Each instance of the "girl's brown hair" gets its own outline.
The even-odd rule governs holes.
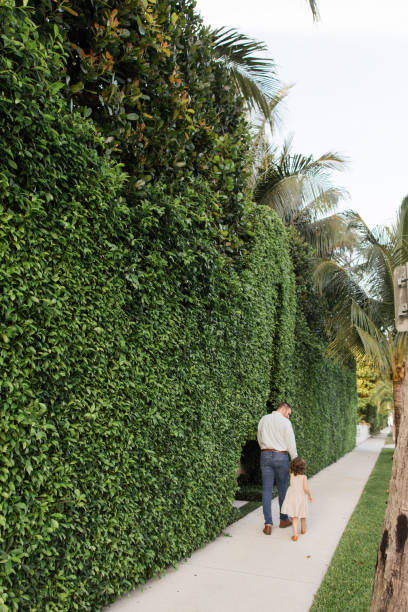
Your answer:
[[[290,472],[295,475],[300,475],[305,474],[306,470],[306,462],[303,458],[299,457],[297,457],[291,461],[289,467]]]

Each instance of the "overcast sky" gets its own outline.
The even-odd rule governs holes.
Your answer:
[[[241,32],[267,43],[270,55],[275,61],[279,78],[285,85],[294,84],[285,103],[283,129],[278,141],[293,133],[293,151],[318,156],[328,151],[339,152],[350,159],[348,170],[338,176],[338,183],[349,191],[352,198],[341,207],[356,209],[370,226],[391,223],[402,198],[408,194],[408,171],[407,162],[408,140],[408,0],[319,0],[321,20],[315,25],[307,0],[198,0],[197,7],[206,24],[216,27],[225,26],[237,28]]]

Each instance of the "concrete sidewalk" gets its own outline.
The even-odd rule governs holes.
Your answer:
[[[253,609],[274,612],[308,612],[345,527],[358,501],[384,443],[387,434],[383,433],[378,436],[370,438],[338,461],[308,480],[313,499],[306,534],[300,535],[297,542],[291,542],[292,528],[281,529],[277,527],[279,514],[277,498],[273,500],[272,511],[275,524],[271,537],[262,534],[263,522],[262,507],[256,510],[229,527],[214,541],[194,553],[187,561],[181,562],[178,569],[169,569],[164,577],[149,581],[142,591],[136,590],[106,609],[111,612],[247,612]]]

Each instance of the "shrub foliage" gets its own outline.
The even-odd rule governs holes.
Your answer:
[[[56,25],[63,34],[67,60],[65,71],[60,77],[66,85],[63,91],[72,106],[82,109],[84,115],[91,117],[104,137],[107,151],[117,160],[124,164],[130,178],[127,188],[127,199],[133,201],[143,197],[148,183],[163,179],[172,191],[189,177],[203,177],[217,195],[214,209],[206,209],[220,235],[220,240],[227,253],[239,249],[245,229],[240,227],[243,209],[246,174],[248,139],[242,99],[238,97],[227,72],[212,51],[212,39],[195,10],[195,0],[59,0],[34,0],[35,18],[41,32],[48,34]]]

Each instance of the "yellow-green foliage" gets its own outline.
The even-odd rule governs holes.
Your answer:
[[[379,372],[367,359],[361,359],[357,364],[357,381],[358,403],[358,420],[366,422],[370,424],[372,434],[386,425],[386,415],[382,413],[380,414],[377,406],[375,402],[372,398],[372,394],[376,386],[381,379]]]
[[[361,359],[357,364],[357,381],[358,403],[359,415],[364,416],[368,402],[370,404],[370,396],[375,386],[380,379],[379,371],[365,359]]]

